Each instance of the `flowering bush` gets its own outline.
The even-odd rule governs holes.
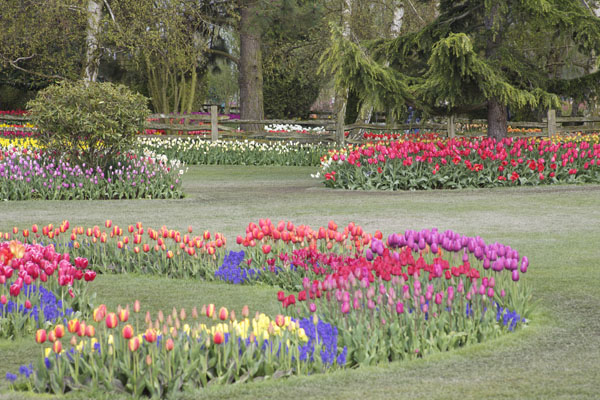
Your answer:
[[[40,150],[30,149],[29,145],[35,146],[35,142],[27,139],[17,142],[20,147],[0,148],[0,200],[26,200],[33,199],[56,200],[83,199],[122,199],[145,198],[179,198],[183,196],[181,180],[184,171],[178,161],[169,162],[164,156],[151,153],[122,155],[104,169],[83,164],[77,165],[61,159],[55,159]]]
[[[352,189],[383,189],[387,190],[452,189],[471,187],[485,187],[571,183],[600,183],[600,134],[561,138],[507,138],[497,142],[494,138],[458,138],[443,140],[402,140],[385,144],[369,144],[349,147],[342,151],[331,150],[322,160],[321,170],[312,177],[323,179],[326,187]]]
[[[88,295],[85,283],[95,280],[96,273],[88,268],[88,259],[77,258],[71,263],[69,254],[57,253],[53,246],[43,246],[39,244],[25,244],[14,240],[10,242],[0,242],[0,337],[13,338],[32,332],[36,329],[75,313],[84,314],[90,311],[90,302],[93,296]]]
[[[210,165],[214,164],[225,165],[267,165],[312,166],[319,165],[320,159],[327,151],[328,146],[321,144],[308,144],[275,142],[239,141],[224,141],[210,142],[199,139],[183,138],[168,139],[152,137],[153,138],[140,138],[137,145],[141,148],[165,155],[170,159],[177,159],[186,164]]]
[[[214,279],[214,272],[223,255],[226,238],[221,234],[204,231],[202,235],[192,235],[191,225],[185,234],[163,226],[159,229],[146,228],[139,222],[124,229],[107,220],[102,228],[95,226],[85,228],[81,226],[70,227],[69,221],[64,221],[57,227],[51,224],[39,228],[36,224],[29,229],[13,228],[12,235],[9,231],[4,233],[6,240],[13,237],[25,241],[53,243],[58,248],[67,248],[71,256],[87,258],[95,271],[103,273],[121,273],[134,272],[167,276],[177,278],[197,278]]]

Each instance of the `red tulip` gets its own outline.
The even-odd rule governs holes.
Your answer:
[[[87,325],[84,332],[85,336],[92,337],[95,335],[95,327],[92,325]]]
[[[60,354],[62,350],[62,345],[60,341],[58,340],[56,340],[53,345],[52,347],[53,351],[57,354]]]
[[[118,321],[117,316],[115,313],[111,312],[106,315],[106,326],[111,329],[116,327],[118,325]]]
[[[1,295],[0,298],[0,304],[5,305],[7,304],[8,300],[6,296],[5,295]]]
[[[122,330],[122,335],[124,339],[130,339],[133,337],[134,333],[134,331],[132,325],[128,324],[129,325],[125,325]]]
[[[271,246],[267,244],[265,244],[262,246],[262,250],[264,254],[266,254],[270,253],[271,249]]]
[[[210,318],[214,315],[215,309],[215,305],[213,304],[209,304],[206,309],[206,316]]]
[[[174,346],[174,341],[170,338],[168,338],[165,343],[165,347],[167,351],[169,351],[173,350]]]
[[[38,329],[36,332],[35,339],[37,343],[41,344],[45,342],[47,338],[47,334],[45,329]]]
[[[223,320],[223,321],[227,319],[228,315],[228,311],[225,307],[221,307],[219,311],[219,319]]]
[[[76,319],[73,319],[68,321],[67,328],[70,333],[76,333],[79,329],[80,322]]]
[[[213,337],[213,342],[218,345],[224,342],[224,334],[221,332],[216,332]]]
[[[84,280],[88,282],[93,281],[96,277],[96,272],[91,270],[89,270],[85,272],[83,278],[84,276]]]
[[[156,332],[152,329],[148,328],[150,329],[147,329],[144,335],[146,341],[150,342],[148,343],[153,343],[157,340],[157,336]]]
[[[63,337],[65,333],[65,329],[64,325],[60,324],[54,328],[55,337],[56,336],[57,338],[61,338]]]
[[[128,320],[129,316],[129,311],[126,307],[125,309],[121,309],[118,313],[119,320],[122,322],[126,322]]]
[[[32,307],[32,305],[29,299],[27,299],[24,304],[25,309],[31,309]]]
[[[137,336],[135,337],[130,338],[128,344],[129,349],[131,352],[135,352],[139,347],[140,345],[140,341],[138,337]]]

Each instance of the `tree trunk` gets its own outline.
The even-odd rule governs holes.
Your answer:
[[[498,140],[507,136],[507,119],[508,118],[506,104],[501,104],[496,97],[487,99],[488,117],[488,137],[492,137]],[[484,24],[488,34],[485,55],[488,60],[493,60],[498,57],[497,50],[501,40],[502,29],[498,20],[501,18],[499,4],[492,5],[489,13],[484,20]]]
[[[506,105],[500,103],[497,99],[493,98],[488,100],[488,111],[487,115],[488,123],[488,137],[495,138],[497,141],[507,136],[507,110]]]
[[[89,82],[95,82],[97,79],[100,57],[100,53],[98,47],[98,40],[97,36],[99,31],[100,24],[100,20],[102,16],[102,5],[99,1],[89,0],[88,3],[88,23],[86,40],[87,44],[86,61],[84,76],[84,81]]]
[[[239,76],[240,98],[240,109],[241,119],[247,119],[260,120],[264,119],[263,90],[262,56],[261,49],[261,34],[259,26],[253,20],[253,15],[257,10],[257,1],[243,2],[241,9],[240,30],[240,55]],[[262,125],[255,124],[244,127],[248,131],[262,131]]]

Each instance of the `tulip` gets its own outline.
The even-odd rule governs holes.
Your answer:
[[[404,304],[401,302],[397,302],[396,307],[396,311],[398,314],[402,314],[404,311]]]
[[[61,338],[63,337],[65,333],[65,329],[64,325],[60,324],[54,328],[55,337],[56,336],[57,338]]]
[[[310,312],[312,313],[316,312],[317,307],[315,303],[310,303],[309,308]]]
[[[135,300],[133,307],[134,314],[135,313],[139,313],[140,311],[140,302],[139,300]]]
[[[35,339],[37,343],[41,344],[45,342],[47,338],[47,334],[45,329],[38,329],[36,332]]]
[[[0,298],[0,304],[4,305],[3,306],[7,304],[8,300],[6,296],[5,295],[1,295]]]
[[[125,339],[130,339],[133,337],[134,333],[134,331],[132,325],[128,324],[124,326],[122,330],[122,337]]]
[[[107,328],[111,329],[116,327],[118,324],[118,319],[116,314],[112,312],[106,315],[106,324]]]
[[[128,343],[128,347],[131,352],[135,352],[139,347],[140,345],[140,341],[138,337],[136,337],[138,336],[130,338]]]
[[[95,335],[95,327],[92,325],[87,325],[85,328],[85,336],[90,337],[94,337]]]
[[[173,350],[174,346],[174,341],[170,338],[168,338],[165,343],[165,347],[167,351],[169,351]]]
[[[264,244],[262,247],[262,251],[265,255],[270,253],[271,249],[271,246],[267,244]]]
[[[53,350],[56,354],[60,354],[62,350],[62,345],[60,341],[58,340],[56,340],[53,344],[52,348]]]
[[[275,317],[276,326],[277,325],[279,327],[283,327],[285,323],[285,317],[283,315],[279,314]]]
[[[54,330],[50,330],[49,332],[48,330],[48,341],[52,342],[53,343],[57,340],[56,336],[56,332],[55,334]]]
[[[25,309],[31,309],[32,307],[32,305],[29,299],[27,299],[24,304]]]
[[[119,321],[121,322],[125,322],[128,320],[129,316],[129,311],[126,307],[125,309],[121,309],[118,313]]]
[[[224,335],[222,332],[218,331],[213,335],[213,342],[218,345],[224,342]]]
[[[225,307],[221,307],[219,311],[219,319],[224,321],[225,320],[228,318],[228,311]]]
[[[145,340],[149,342],[150,343],[154,343],[157,339],[157,335],[154,329],[152,329],[148,328],[145,333],[144,336]]]
[[[213,304],[209,304],[206,308],[206,316],[210,318],[214,315],[215,309],[215,305]]]

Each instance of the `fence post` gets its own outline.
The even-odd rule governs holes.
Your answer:
[[[547,115],[547,122],[548,136],[552,136],[556,134],[556,110],[552,109],[549,109]]]
[[[215,105],[211,105],[210,109],[211,121],[211,141],[214,141],[213,142],[218,140],[218,115],[217,106]]]
[[[449,115],[447,120],[448,128],[447,126],[448,133],[448,137],[450,138],[454,138],[455,136],[455,116],[456,115],[453,114]]]

